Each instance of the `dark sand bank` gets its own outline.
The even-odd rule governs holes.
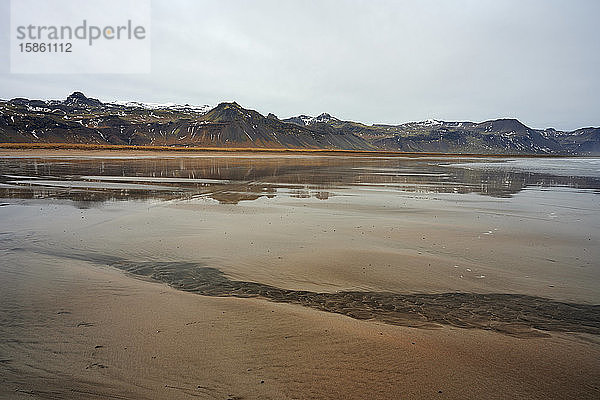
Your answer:
[[[464,328],[476,328],[496,331],[523,338],[527,337],[548,336],[543,331],[576,332],[600,334],[600,305],[575,304],[554,301],[540,297],[510,294],[445,293],[441,294],[402,294],[379,292],[351,292],[321,293],[283,289],[258,283],[230,280],[217,269],[179,262],[161,263],[136,263],[120,262],[111,265],[133,274],[152,278],[167,283],[174,288],[208,296],[259,297],[276,302],[297,304],[362,320],[373,320],[395,325],[429,328],[434,328],[441,324]]]

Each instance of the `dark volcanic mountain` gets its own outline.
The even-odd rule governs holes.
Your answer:
[[[256,111],[244,109],[236,103],[222,103],[209,111],[207,107],[149,105],[140,103],[103,103],[95,99],[88,98],[81,93],[75,92],[64,101],[29,100],[20,98],[0,103],[0,142],[25,143],[37,142],[52,143],[76,143],[99,144],[217,147],[289,148],[373,150],[374,146],[358,136],[335,129],[325,129],[318,131],[283,122],[273,116],[265,117]]]
[[[498,119],[479,123],[469,122],[448,122],[431,120],[394,125],[375,124],[370,126],[350,121],[342,121],[327,114],[322,114],[316,118],[304,115],[283,120],[285,121],[318,130],[330,128],[357,135],[382,150],[413,152],[504,154],[546,154],[589,155],[600,154],[600,128],[584,128],[569,132],[564,132],[553,129],[539,130],[530,128],[515,119]]]
[[[299,148],[320,149],[377,150],[420,152],[501,154],[539,154],[600,155],[600,128],[583,128],[567,133],[550,128],[543,130],[529,128],[516,119],[500,119],[482,122],[448,122],[431,120],[394,125],[372,125],[340,120],[326,113],[314,117],[303,115],[281,120],[271,113],[266,117],[255,111],[246,109],[235,103],[222,103],[215,107],[182,105],[158,105],[139,103],[104,103],[76,91],[64,101],[31,100],[20,98],[0,102],[0,142],[25,143],[37,142],[136,145],[155,145],[197,147]]]

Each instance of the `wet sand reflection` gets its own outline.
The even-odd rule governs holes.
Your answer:
[[[6,158],[0,160],[0,197],[30,199],[50,198],[71,200],[87,206],[108,201],[156,199],[161,200],[183,199],[203,196],[228,204],[236,204],[241,201],[251,201],[263,197],[271,198],[282,195],[301,198],[313,197],[320,200],[327,200],[340,190],[370,188],[381,190],[420,193],[472,193],[501,198],[509,197],[528,187],[563,187],[600,190],[600,178],[592,176],[561,176],[550,173],[478,168],[464,168],[457,166],[456,162],[473,161],[459,158],[389,158],[294,156],[259,157],[212,156],[208,157],[122,158]]]

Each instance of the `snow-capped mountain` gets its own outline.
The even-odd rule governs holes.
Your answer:
[[[338,119],[333,117],[327,113],[323,113],[315,117],[306,115],[300,115],[296,117],[286,118],[281,121],[291,123],[298,125],[303,126],[310,126],[321,123],[328,123],[336,121],[340,121]]]
[[[203,114],[209,111],[215,107],[208,105],[192,105],[188,104],[164,103],[141,102],[131,101],[114,101],[107,104],[113,104],[117,106],[120,106],[132,108],[140,108],[150,110],[162,110],[185,111],[191,111]]]
[[[280,121],[274,116],[266,117],[255,111],[246,109],[235,103],[221,103],[215,107],[131,102],[103,102],[86,96],[76,91],[63,101],[30,100],[21,98],[0,102],[0,142],[88,143],[93,144],[142,145],[215,147],[313,148],[366,150],[375,149],[368,142],[350,133],[344,134],[317,131]]]
[[[543,130],[529,128],[516,119],[499,119],[480,122],[459,121],[451,122],[432,119],[395,125],[387,124],[366,125],[361,123],[341,120],[326,113],[315,116],[302,115],[281,120],[271,113],[266,117],[256,111],[243,108],[237,103],[222,103],[213,108],[207,105],[202,106],[115,101],[102,102],[76,91],[64,100],[31,100],[20,98],[0,102],[0,142],[24,142],[113,144],[213,147],[302,148],[403,151],[414,152],[501,154],[545,154],[590,155],[600,154],[600,128],[583,128],[568,132],[548,128]]]

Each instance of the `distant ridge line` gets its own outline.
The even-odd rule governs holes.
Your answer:
[[[245,108],[234,102],[223,102],[212,108],[208,106],[171,105],[149,107],[130,102],[123,105],[118,102],[104,103],[98,99],[87,97],[82,92],[74,92],[64,100],[31,100],[20,98],[0,102],[0,143],[36,143],[79,144],[109,146],[150,146],[155,149],[165,146],[174,148],[283,149],[312,151],[318,149],[326,151],[333,150],[378,152],[393,154],[534,155],[600,155],[600,128],[582,128],[572,131],[559,131],[553,128],[534,129],[513,118],[503,118],[481,122],[427,120],[396,125],[378,124],[368,125],[358,122],[341,120],[325,112],[315,117],[304,115],[282,119],[273,114],[264,115],[255,110]]]

